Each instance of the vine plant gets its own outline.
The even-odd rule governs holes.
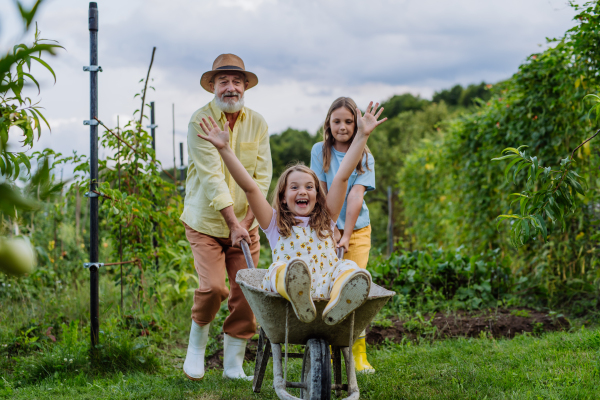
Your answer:
[[[516,184],[517,177],[520,171],[527,170],[525,190],[519,193],[511,193],[515,198],[509,205],[519,202],[519,212],[500,215],[497,218],[498,226],[504,221],[511,220],[510,233],[510,240],[513,246],[519,247],[525,244],[531,239],[540,235],[545,241],[548,235],[547,218],[551,221],[552,225],[560,225],[561,229],[565,231],[565,217],[574,211],[578,202],[577,194],[586,197],[587,184],[584,179],[574,171],[576,152],[583,147],[589,153],[589,142],[600,133],[600,128],[597,132],[577,146],[570,155],[560,161],[559,165],[555,167],[542,167],[542,161],[536,157],[528,155],[525,150],[528,146],[521,146],[517,148],[510,147],[503,150],[500,157],[491,159],[494,161],[511,160],[504,170],[505,179]],[[588,114],[596,111],[596,120],[600,119],[600,96],[592,94],[585,97],[590,97],[594,103]]]
[[[164,310],[164,301],[180,301],[187,297],[189,279],[198,280],[193,274],[193,264],[189,255],[191,251],[185,237],[183,226],[179,221],[182,210],[183,202],[175,186],[161,177],[162,168],[152,148],[152,136],[141,127],[146,116],[136,117],[140,110],[135,110],[133,119],[127,122],[124,127],[108,128],[102,121],[98,120],[105,130],[101,137],[101,145],[110,155],[99,161],[99,180],[97,193],[102,198],[99,215],[105,242],[111,244],[112,260],[101,260],[106,264],[118,265],[121,273],[115,273],[115,284],[130,288],[134,307],[145,313],[154,313],[154,319],[159,320],[160,313],[153,312]],[[89,186],[89,162],[87,157],[74,155],[72,159],[75,164],[75,179],[78,184],[70,188],[84,192]],[[158,305],[158,310],[153,309],[154,305]]]

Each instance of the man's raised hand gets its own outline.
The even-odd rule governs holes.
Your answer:
[[[380,103],[376,103],[372,108],[373,102],[370,102],[365,112],[364,117],[358,108],[356,109],[357,113],[357,123],[358,131],[368,136],[376,127],[387,120],[387,117],[377,121],[384,109],[383,107],[376,111]]]
[[[211,125],[207,122],[205,118],[202,118],[202,122],[199,124],[201,128],[206,135],[198,134],[197,136],[211,143],[219,150],[228,147],[229,141],[229,121],[225,122],[223,130],[220,129],[212,117],[208,117]]]

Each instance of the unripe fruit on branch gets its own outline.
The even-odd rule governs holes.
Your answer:
[[[9,238],[4,238],[0,237],[0,271],[10,275],[14,275],[18,276],[30,273],[34,270],[35,262],[35,256],[34,251],[30,243],[28,238],[21,237]]]

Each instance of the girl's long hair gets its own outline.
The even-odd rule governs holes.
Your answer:
[[[357,105],[350,97],[340,97],[332,103],[326,117],[323,128],[323,146],[322,150],[323,156],[323,171],[327,173],[330,167],[332,148],[335,140],[331,132],[330,119],[331,121],[331,114],[337,109],[344,107],[352,113],[355,124],[354,131],[349,141],[351,145],[355,137],[358,129],[356,107],[357,109]],[[370,170],[368,163],[368,155],[370,151],[366,145],[363,151],[363,157],[366,157],[365,162],[367,170]],[[356,168],[357,173],[360,175],[364,173],[362,162],[362,156]]]
[[[310,174],[314,181],[314,185],[316,192],[316,203],[314,208],[309,216],[309,226],[316,231],[319,239],[324,240],[328,237],[334,238],[331,223],[331,217],[326,205],[326,197],[319,183],[318,176],[309,168],[301,163],[297,163],[288,167],[278,179],[272,202],[272,207],[276,210],[277,216],[276,222],[278,230],[283,237],[290,237],[292,233],[292,227],[300,223],[289,209],[287,205],[283,202],[287,185],[287,181],[290,174],[296,171]]]

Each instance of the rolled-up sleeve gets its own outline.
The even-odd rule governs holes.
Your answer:
[[[268,130],[268,126],[265,126],[259,137],[257,160],[256,167],[253,178],[258,185],[262,193],[267,196],[272,177],[272,161],[270,147],[270,140]]]
[[[209,206],[218,211],[227,207],[233,205],[233,200],[223,172],[222,161],[217,149],[210,143],[196,136],[202,133],[199,124],[194,121],[190,121],[188,128],[188,136],[189,156],[191,157],[195,167],[198,171],[198,175],[201,190],[210,202]]]

